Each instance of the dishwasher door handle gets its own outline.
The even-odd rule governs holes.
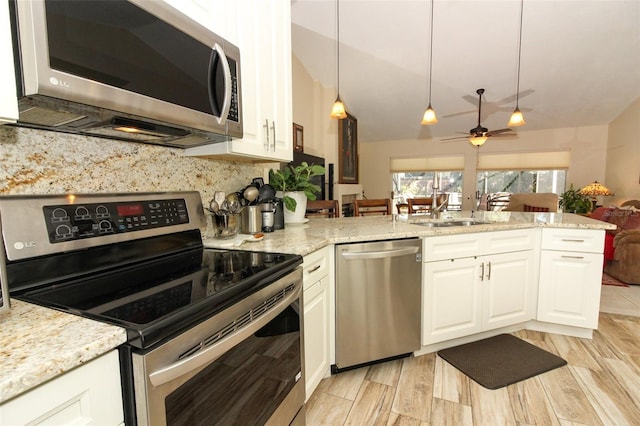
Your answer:
[[[355,252],[341,252],[342,257],[348,260],[374,259],[395,257],[409,255],[417,253],[420,247],[405,247],[407,248],[394,249],[377,251]]]

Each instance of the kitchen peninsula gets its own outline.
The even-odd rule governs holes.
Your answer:
[[[289,225],[283,230],[267,233],[261,242],[244,242],[239,248],[244,250],[293,253],[304,255],[305,291],[321,279],[324,290],[315,294],[322,298],[324,324],[314,324],[314,332],[324,334],[324,339],[308,336],[305,344],[321,345],[320,351],[326,355],[319,358],[320,365],[306,365],[307,381],[311,378],[311,368],[320,373],[314,376],[315,383],[307,386],[307,399],[323,375],[329,374],[330,364],[334,362],[334,256],[333,244],[411,238],[423,238],[423,311],[438,312],[426,294],[433,294],[433,285],[441,285],[437,275],[439,263],[451,264],[452,259],[479,259],[473,269],[490,262],[494,264],[511,252],[524,253],[529,262],[525,316],[512,318],[508,326],[498,322],[495,329],[490,320],[480,324],[469,322],[470,328],[451,333],[442,318],[422,316],[422,348],[416,355],[431,352],[440,347],[452,346],[458,342],[479,339],[488,334],[525,327],[546,331],[589,337],[597,324],[593,324],[593,316],[597,321],[603,242],[598,238],[614,225],[573,214],[551,213],[485,212],[451,212],[436,220],[420,215],[325,219],[311,219],[306,224]],[[580,257],[579,263],[589,266],[584,271],[595,271],[582,295],[572,293],[585,284],[577,278],[564,293],[555,291],[554,296],[569,296],[569,306],[554,306],[548,293],[553,291],[554,278],[561,279],[567,275],[553,275],[553,271],[559,271],[554,255],[568,253],[571,262]],[[478,245],[480,252],[449,255],[442,244],[434,253],[429,247],[434,242],[446,243],[448,239],[462,237],[469,241],[487,240],[487,246]],[[22,314],[4,318],[3,330],[10,330],[22,324],[39,322],[38,315],[30,317],[20,302],[15,302]],[[27,386],[3,389],[2,399],[6,401],[41,384],[35,381]],[[420,222],[444,222],[473,218],[478,224],[436,227],[422,226]],[[582,316],[568,313],[576,299],[588,301],[589,312],[584,313],[585,324],[581,324]],[[90,343],[69,341],[64,343],[69,353],[80,353]],[[28,376],[22,369],[6,368],[3,383],[11,383],[13,373]],[[47,325],[50,330],[58,329],[56,322],[73,315],[57,313]],[[123,340],[122,330],[110,328],[119,337],[106,346],[102,352],[106,352]],[[491,237],[496,236],[511,236],[501,242],[502,248],[490,247]],[[61,365],[55,373],[61,375],[82,362],[71,365]],[[10,348],[10,334],[2,333],[2,348]],[[464,313],[464,292],[457,292],[462,304],[452,311]],[[205,240],[205,246],[223,241]],[[49,339],[63,338],[63,335],[49,335]],[[446,286],[453,287],[458,283],[446,281]],[[52,347],[45,338],[41,346]],[[307,313],[306,294],[304,298],[305,318]],[[88,321],[96,327],[105,327],[101,324]],[[454,241],[457,248],[466,246]],[[92,335],[88,326],[85,335]],[[573,256],[571,252],[579,252],[580,256]],[[487,256],[487,262],[482,261],[482,256]]]

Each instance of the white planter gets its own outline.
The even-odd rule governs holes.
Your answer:
[[[304,221],[305,217],[307,202],[307,197],[303,191],[295,191],[291,192],[285,192],[284,195],[295,199],[297,203],[296,210],[293,212],[284,207],[284,219],[285,223],[300,223]]]

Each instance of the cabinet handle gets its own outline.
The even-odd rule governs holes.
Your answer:
[[[567,242],[579,242],[581,243],[586,241],[583,239],[563,239],[560,241]]]
[[[561,258],[576,259],[584,259],[584,257],[582,256],[574,256],[562,255]]]
[[[487,280],[490,280],[491,278],[491,262],[487,262],[488,266]]]
[[[273,150],[275,153],[276,149],[276,134],[275,121],[272,121],[272,125],[273,139]]]
[[[484,270],[485,270],[484,266],[485,266],[483,262],[481,265],[481,272],[480,277],[481,281],[484,281]]]
[[[268,151],[269,151],[269,144],[270,146],[269,137],[269,128],[268,119],[265,119],[265,124],[264,126],[266,135],[265,150]]]
[[[319,268],[320,270],[321,265],[319,264],[317,265],[316,265],[310,269],[309,269],[308,273],[312,273],[318,270]]]

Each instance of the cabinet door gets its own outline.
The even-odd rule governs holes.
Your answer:
[[[516,252],[490,256],[482,258],[481,270],[484,274],[480,281],[483,288],[483,331],[524,322],[533,318],[535,304],[534,283],[537,282],[537,273],[534,267],[534,257],[532,251]]]
[[[423,321],[422,344],[425,345],[473,334],[481,331],[482,322],[481,303],[481,283],[479,278],[481,261],[475,258],[465,258],[425,263],[423,267]]]
[[[121,425],[124,420],[121,391],[119,359],[117,349],[106,354],[55,378],[5,403],[0,406],[0,423],[4,425],[21,425],[25,424],[42,425]]]
[[[304,343],[305,375],[306,401],[310,398],[313,392],[323,378],[328,372],[330,367],[329,350],[329,276],[325,276],[303,292]]]
[[[599,305],[601,286],[603,255],[596,253],[567,252],[543,250],[541,256],[537,320],[572,326],[596,329],[598,322]]]
[[[11,31],[9,21],[9,17],[8,2],[2,2],[0,5],[0,79],[3,83],[2,91],[0,91],[0,124],[17,122],[18,116],[18,112],[17,95],[15,81],[13,53],[11,41]]]
[[[240,0],[236,2],[238,46],[242,54],[241,69],[243,132],[243,138],[226,143],[221,143],[187,149],[186,155],[209,156],[222,155],[232,158],[253,160],[280,161],[288,162],[292,160],[292,97],[290,1]]]

